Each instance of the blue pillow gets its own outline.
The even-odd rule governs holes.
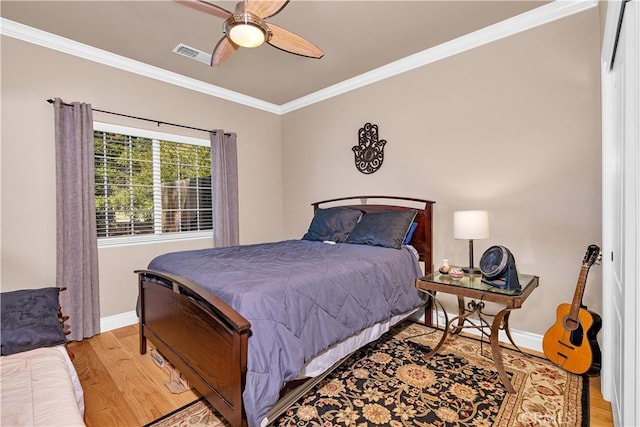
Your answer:
[[[342,207],[333,207],[335,208],[318,209],[315,213],[307,233],[303,236],[303,240],[343,242],[359,221],[362,215],[361,211],[354,209]]]
[[[53,346],[66,343],[63,327],[58,317],[59,295],[59,289],[55,287],[23,290],[2,293],[0,297],[1,305],[1,355],[7,355],[42,347]]]
[[[403,245],[407,245],[410,244],[411,240],[416,229],[418,224],[416,223],[418,222],[413,222],[410,227],[408,232],[407,233],[403,243]]]
[[[369,213],[364,215],[349,235],[345,241],[347,243],[360,244],[393,248],[397,249],[401,248],[409,229],[417,214],[416,210],[403,210],[401,211],[391,211],[376,213]]]

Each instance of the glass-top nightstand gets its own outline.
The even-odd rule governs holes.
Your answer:
[[[503,296],[510,297],[524,297],[528,296],[538,284],[538,280],[537,276],[522,274],[518,274],[518,280],[520,284],[520,289],[508,289],[498,286],[493,286],[483,279],[481,275],[470,275],[466,274],[460,279],[454,279],[447,274],[443,274],[436,271],[436,272],[429,274],[418,279],[418,281],[430,282],[436,284],[462,288],[469,290],[471,294],[465,296],[481,298],[488,301],[488,294],[497,294],[498,301],[493,302],[504,302]],[[444,293],[454,293],[445,290]],[[473,292],[478,290],[478,293]]]
[[[492,356],[501,380],[508,392],[516,393],[504,368],[498,337],[499,331],[504,330],[508,339],[515,348],[520,350],[511,337],[508,321],[511,311],[519,308],[538,285],[540,280],[537,276],[521,274],[517,276],[522,289],[513,290],[496,287],[484,282],[481,275],[466,275],[460,279],[456,280],[445,274],[435,272],[417,279],[416,284],[417,289],[430,295],[434,303],[443,306],[437,302],[436,296],[438,292],[457,296],[458,302],[458,315],[450,320],[445,310],[443,309],[446,324],[444,330],[443,336],[435,347],[426,357],[430,357],[437,353],[445,342],[449,333],[457,334],[464,328],[472,327],[480,330],[483,335],[488,336],[491,344]],[[483,312],[486,301],[504,305],[503,309],[496,314],[490,314]],[[466,320],[475,313],[478,317],[480,324],[472,323],[465,325]],[[482,316],[494,317],[491,326]],[[470,298],[469,302],[465,305],[465,298]],[[490,334],[485,333],[485,329],[490,329]]]

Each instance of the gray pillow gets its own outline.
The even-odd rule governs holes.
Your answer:
[[[356,209],[341,207],[333,207],[335,208],[318,209],[315,213],[307,233],[303,236],[303,240],[343,242],[356,225],[363,213]]]
[[[360,244],[386,247],[400,249],[407,234],[417,214],[416,210],[405,210],[401,211],[392,211],[377,213],[369,213],[364,215],[359,222],[346,239],[346,243]]]
[[[55,287],[5,292],[0,294],[1,310],[0,318],[1,322],[1,355],[8,355],[41,347],[53,346],[66,343],[63,327],[58,318],[59,294],[59,289]]]

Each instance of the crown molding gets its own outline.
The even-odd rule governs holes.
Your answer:
[[[281,108],[277,105],[214,85],[138,61],[69,39],[52,34],[5,18],[1,18],[0,25],[0,34],[75,56],[133,73],[230,101],[276,114],[281,114]]]
[[[571,1],[557,0],[529,11],[433,47],[380,67],[352,78],[281,105],[282,115],[290,112],[391,77],[493,42],[586,10],[597,6],[598,0],[575,0]]]
[[[409,56],[281,105],[274,104],[157,67],[150,65],[18,23],[4,18],[0,22],[0,34],[18,39],[140,75],[272,113],[282,115],[391,77],[432,63],[466,51],[598,6],[598,0],[557,0],[524,13]]]

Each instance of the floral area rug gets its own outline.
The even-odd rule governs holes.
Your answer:
[[[395,427],[406,426],[589,426],[588,403],[588,378],[568,373],[545,359],[502,348],[504,363],[517,394],[508,394],[501,383],[491,357],[490,344],[475,339],[450,335],[438,354],[429,359],[423,357],[436,344],[443,333],[408,321],[398,325],[378,340],[357,351],[342,365],[294,404],[274,422],[273,426],[367,426],[382,425]],[[199,400],[147,425],[152,427],[187,426],[228,426],[222,418],[210,409],[206,401]]]

